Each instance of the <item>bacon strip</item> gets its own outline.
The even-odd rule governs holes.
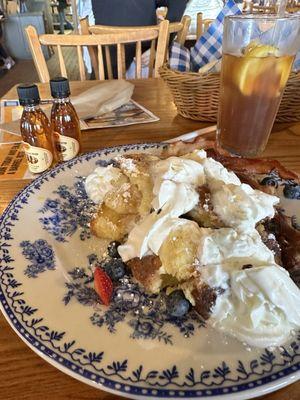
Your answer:
[[[198,136],[192,141],[187,142],[181,141],[175,142],[169,145],[162,153],[162,157],[165,158],[172,156],[179,156],[195,151],[193,150],[202,149],[213,149],[215,145],[215,141],[206,139],[200,136]]]
[[[300,232],[291,226],[291,222],[289,217],[280,212],[277,212],[273,220],[274,222],[274,229],[273,231],[279,244],[281,248],[281,255],[283,267],[287,269],[291,275],[292,279],[300,286]],[[272,220],[270,222],[272,225]]]
[[[209,149],[207,152],[209,156],[220,162],[227,168],[237,173],[256,174],[268,174],[274,170],[282,179],[292,179],[299,182],[299,175],[289,170],[282,165],[279,161],[271,159],[259,159],[243,158],[226,156],[218,152],[214,149]]]
[[[170,144],[167,149],[163,150],[162,157],[179,156],[183,155],[198,149],[203,149],[207,151],[207,155],[222,163],[227,168],[236,173],[255,174],[268,174],[273,171],[277,173],[282,179],[290,179],[294,180],[298,183],[300,182],[299,175],[285,168],[279,161],[271,159],[260,159],[236,157],[232,156],[227,152],[217,147],[216,141],[198,136],[192,141],[188,142],[180,141]]]

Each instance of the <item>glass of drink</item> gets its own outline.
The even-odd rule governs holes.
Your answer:
[[[274,15],[245,15],[226,17],[224,25],[220,99],[217,135],[218,144],[223,148],[233,154],[243,156],[254,156],[262,152],[266,145],[279,107],[283,92],[291,70],[296,53],[300,47],[300,16],[287,16],[281,17]]]

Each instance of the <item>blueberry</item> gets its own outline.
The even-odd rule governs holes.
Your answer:
[[[283,191],[284,196],[289,199],[300,199],[300,186],[294,183],[292,184],[285,184]]]
[[[101,159],[96,161],[96,165],[100,166],[101,167],[107,167],[111,165],[114,167],[118,168],[119,166],[118,162],[117,161],[113,159],[105,160],[104,160]]]
[[[105,262],[102,266],[105,271],[113,281],[117,281],[122,278],[125,274],[126,265],[125,267],[125,265],[120,258],[116,259],[117,258],[113,258],[106,261]]]
[[[190,305],[189,301],[185,298],[183,291],[179,290],[174,290],[166,299],[166,308],[168,313],[172,316],[177,317],[181,317],[183,316],[189,311]]]
[[[108,250],[108,255],[112,258],[120,258],[120,256],[117,249],[121,244],[121,243],[117,241],[113,241],[108,245],[107,252]]]
[[[264,178],[260,181],[260,183],[261,185],[266,186],[273,186],[277,188],[278,186],[278,178],[272,176],[268,176]]]

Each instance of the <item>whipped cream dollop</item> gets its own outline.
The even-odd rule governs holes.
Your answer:
[[[183,183],[179,183],[168,180],[164,180],[166,181],[162,181],[157,194],[154,198],[152,202],[152,207],[156,210],[164,209],[165,212],[168,212],[171,217],[178,217],[181,215],[186,213],[196,206],[199,200],[199,195],[193,186]]]
[[[151,173],[154,185],[153,190],[154,198],[152,205],[155,210],[158,210],[162,208],[172,216],[179,216],[186,213],[196,206],[199,200],[199,195],[197,191],[197,187],[202,186],[206,180],[203,167],[199,162],[192,160],[179,157],[168,157],[170,158],[157,162],[152,168]]]
[[[85,184],[85,188],[86,192],[89,197],[94,203],[99,204],[103,201],[105,196],[108,192],[114,188],[114,184],[113,183],[117,181],[122,175],[121,169],[116,168],[110,165],[106,167],[97,167],[91,174],[86,177]]]
[[[216,183],[211,186],[212,200],[214,211],[227,226],[240,229],[238,230],[253,230],[257,222],[267,217],[273,217],[275,212],[274,206],[279,203],[280,199],[277,197],[252,188],[247,184],[236,185],[232,184],[223,185],[223,184]]]
[[[224,184],[228,184],[241,185],[240,179],[237,176],[234,172],[230,171],[229,171],[219,162],[211,158],[205,158],[203,161],[203,165],[205,173],[208,183],[212,183],[216,181],[220,181]]]
[[[173,218],[168,215],[170,214],[162,214],[152,213],[144,218],[143,220],[132,229],[125,244],[119,246],[118,251],[121,257],[124,262],[136,257],[141,258],[149,254],[153,254],[157,255],[161,246],[171,231],[181,225],[191,223],[191,221],[180,218]]]
[[[197,162],[203,166],[205,176],[207,183],[218,181],[222,181],[225,184],[234,184],[239,185],[241,184],[240,180],[234,172],[228,170],[219,162],[209,157],[207,159],[207,153],[203,150],[196,150],[191,153],[186,154],[181,158],[193,160]]]
[[[237,264],[240,268],[240,266],[249,264],[257,266],[263,265],[271,263],[275,263],[273,252],[263,243],[259,234],[256,230],[245,232],[239,232],[231,228],[209,229],[211,228],[200,228],[201,235],[197,252],[197,257],[199,265],[220,264],[225,263]]]
[[[174,156],[158,162],[153,166],[152,171],[154,186],[153,190],[154,194],[158,194],[162,182],[167,180],[172,181],[177,183],[181,183],[188,184],[194,186],[202,186],[205,182],[205,176],[203,166],[199,162],[192,160]]]
[[[253,346],[260,347],[279,346],[285,343],[293,330],[300,326],[300,291],[290,277],[287,271],[276,265],[268,265],[241,270],[234,268],[229,264],[224,265],[212,265],[204,267],[201,271],[201,277],[212,287],[225,289],[223,293],[218,295],[208,323],[215,328]]]

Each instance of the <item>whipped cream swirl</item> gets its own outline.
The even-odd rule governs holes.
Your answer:
[[[103,201],[106,194],[114,188],[114,183],[121,177],[122,173],[120,169],[116,168],[111,165],[105,167],[98,167],[89,175],[87,177],[85,181],[85,188],[86,192],[89,197],[94,203],[99,204]]]
[[[237,270],[229,264],[222,265],[215,265],[207,266],[202,269],[201,276],[210,286],[224,289],[224,293],[218,296],[208,323],[215,328],[253,346],[260,347],[279,346],[285,343],[288,339],[292,330],[300,326],[300,291],[290,277],[287,271],[277,265],[268,265],[241,270]]]

